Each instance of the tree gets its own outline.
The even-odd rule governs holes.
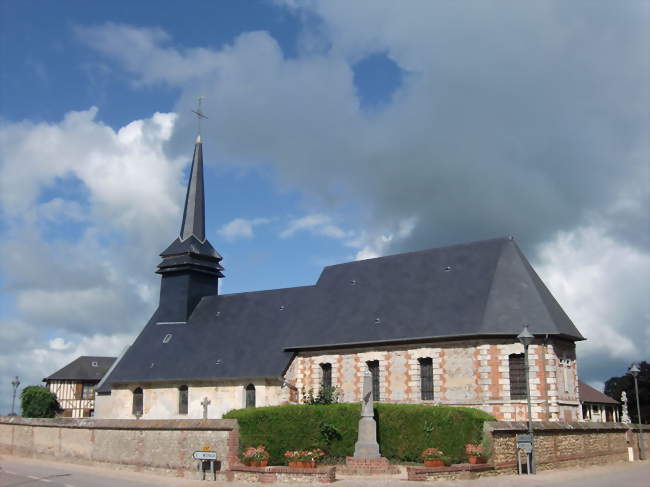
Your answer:
[[[620,401],[622,392],[625,391],[628,399],[628,409],[630,418],[634,424],[638,421],[635,390],[633,377],[628,373],[620,377],[612,377],[605,382],[605,394],[615,399]],[[644,361],[638,364],[640,371],[638,378],[639,399],[641,410],[641,421],[644,423],[650,423],[650,364]]]
[[[53,418],[60,409],[60,407],[55,394],[51,392],[46,388],[41,386],[28,386],[23,389],[20,395],[21,402],[22,416],[30,418]]]

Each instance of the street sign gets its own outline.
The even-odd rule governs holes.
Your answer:
[[[532,435],[530,434],[517,434],[516,437],[516,441],[519,442],[525,442],[532,443]]]
[[[524,442],[518,442],[516,447],[522,450],[526,453],[532,453],[532,443]]]
[[[196,460],[216,460],[217,458],[217,452],[211,451],[195,451],[193,454],[193,458]]]

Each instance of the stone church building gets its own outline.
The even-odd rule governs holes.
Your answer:
[[[533,417],[537,420],[580,420],[575,342],[584,339],[533,269],[512,238],[501,238],[327,266],[314,285],[274,290],[218,295],[218,280],[223,277],[222,258],[205,237],[202,142],[197,137],[180,234],[164,252],[157,271],[161,276],[159,307],[131,346],[120,356],[98,387],[94,414],[101,418],[219,418],[230,409],[299,403],[305,391],[318,391],[322,384],[339,388],[342,402],[360,402],[363,375],[368,370],[372,375],[375,401],[475,407],[487,411],[502,421],[527,419],[523,346],[516,340],[525,322],[536,338],[530,348],[530,376]]]

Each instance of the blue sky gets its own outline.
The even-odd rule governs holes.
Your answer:
[[[204,129],[208,238],[224,257],[223,293],[311,284],[327,264],[512,234],[588,341],[579,347],[582,377],[594,384],[623,373],[630,360],[649,359],[650,240],[648,214],[648,115],[647,2],[413,2],[409,3],[321,1],[53,2],[0,0],[0,53],[4,68],[0,73],[0,214],[2,354],[0,360],[0,394],[6,398],[11,376],[18,374],[30,384],[80,354],[116,354],[140,330],[157,302],[156,256],[176,236],[196,125],[191,112],[201,94],[208,117]]]

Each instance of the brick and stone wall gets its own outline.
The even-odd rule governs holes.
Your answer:
[[[239,432],[236,420],[160,420],[156,421],[136,420],[60,419],[29,419],[17,417],[0,417],[0,453],[27,457],[60,460],[68,462],[90,464],[97,463],[110,464],[140,471],[144,470],[157,471],[183,477],[195,475],[196,461],[192,459],[192,453],[205,447],[217,452],[217,457],[220,462],[220,470],[227,470],[236,461],[239,445]]]
[[[291,363],[285,376],[288,384],[296,391],[289,397],[289,402],[299,402],[304,392],[319,389],[322,379],[321,363],[331,363],[332,384],[340,389],[342,402],[358,402],[361,398],[362,381],[367,361],[378,361],[379,366],[381,402],[439,404],[480,408],[501,420],[527,420],[527,400],[510,400],[509,355],[523,353],[523,346],[514,340],[496,339],[470,340],[436,342],[398,346],[394,345],[338,349],[325,352],[321,351],[299,352]],[[530,381],[533,420],[576,421],[580,419],[575,352],[575,346],[572,342],[551,340],[535,342],[529,349]],[[420,361],[424,357],[432,360],[434,401],[421,400]]]
[[[554,422],[534,422],[535,455],[538,468],[543,469],[556,468],[579,464],[594,464],[612,461],[628,460],[628,446],[637,447],[637,434],[627,425],[615,423]],[[516,435],[528,432],[527,422],[485,422],[484,433],[490,439],[492,446],[491,460],[497,469],[515,469],[517,464]]]

